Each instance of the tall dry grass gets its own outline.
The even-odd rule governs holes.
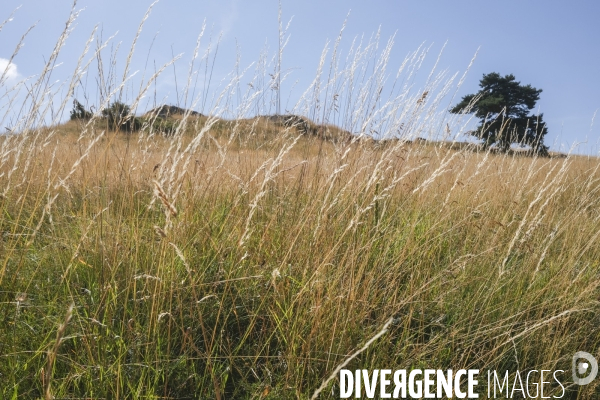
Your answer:
[[[309,398],[327,377],[352,354],[348,368],[476,368],[486,370],[570,369],[570,358],[578,349],[598,354],[599,160],[585,157],[535,158],[477,152],[435,141],[423,143],[409,140],[445,131],[451,141],[468,121],[437,111],[452,98],[454,78],[432,71],[424,89],[410,86],[428,49],[411,54],[395,74],[386,73],[392,40],[379,51],[376,37],[372,43],[355,43],[343,63],[336,42],[329,60],[325,51],[314,82],[291,111],[329,129],[326,137],[304,134],[295,127],[252,116],[269,114],[275,95],[267,61],[258,64],[247,93],[235,101],[243,76],[236,74],[211,101],[204,90],[187,105],[210,104],[209,116],[178,118],[176,134],[166,137],[148,124],[138,133],[108,132],[100,114],[128,84],[128,73],[121,80],[115,63],[104,71],[107,43],[100,41],[90,56],[91,39],[69,85],[95,62],[102,87],[86,89],[96,94],[99,106],[92,120],[62,123],[60,116],[69,99],[56,100],[49,85],[53,60],[38,78],[23,105],[31,112],[22,114],[14,125],[19,133],[0,137],[0,318],[0,393],[7,398]],[[600,389],[596,384],[567,388],[569,398],[594,398]],[[137,105],[158,75],[152,75],[130,102]],[[7,89],[3,100],[18,99],[19,85]],[[212,64],[211,52],[196,59],[201,69]],[[335,398],[335,378],[320,395]],[[381,142],[365,140],[369,135],[400,139]],[[70,32],[69,25],[57,44],[56,55]],[[125,59],[127,72],[136,44]]]

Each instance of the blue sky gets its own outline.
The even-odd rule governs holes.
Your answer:
[[[477,91],[479,79],[486,72],[513,73],[519,81],[543,89],[538,105],[550,129],[546,142],[555,149],[588,139],[582,150],[598,152],[600,136],[599,120],[592,126],[593,115],[600,107],[600,23],[600,2],[595,0],[571,2],[552,0],[507,0],[500,2],[465,0],[448,1],[396,0],[354,1],[314,0],[292,1],[282,0],[284,25],[293,17],[289,30],[289,41],[283,56],[283,69],[289,76],[282,87],[283,107],[306,88],[314,76],[326,40],[334,41],[348,17],[341,48],[347,49],[355,37],[370,36],[380,28],[382,43],[395,34],[395,42],[389,62],[393,70],[398,68],[406,56],[424,44],[432,49],[422,70],[431,69],[446,42],[437,69],[463,73],[478,49],[478,55],[458,93],[459,97]],[[189,62],[204,20],[208,23],[203,48],[208,44],[208,34],[212,32],[213,44],[222,33],[214,73],[215,83],[233,70],[238,50],[242,68],[257,60],[266,44],[272,54],[276,52],[278,40],[278,1],[209,0],[205,1],[164,0],[157,3],[144,27],[130,69],[143,71],[147,63],[161,65],[175,54],[184,53],[183,57],[161,77],[157,85],[160,97],[170,103],[176,103],[175,76],[181,86],[185,80]],[[0,70],[4,67],[23,33],[37,22],[10,69],[11,80],[38,74],[49,56],[69,14],[72,2],[63,0],[2,0],[0,20],[4,20],[20,5],[13,18],[0,33]],[[77,8],[83,10],[59,60],[62,64],[53,77],[59,80],[68,76],[94,26],[98,24],[105,40],[118,31],[114,46],[120,43],[121,66],[150,1],[79,0]]]

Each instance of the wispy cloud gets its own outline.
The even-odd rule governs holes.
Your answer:
[[[0,58],[0,77],[5,76],[5,79],[9,80],[16,79],[19,75],[19,73],[16,64],[9,62],[9,60],[2,58]]]
[[[229,35],[228,34],[232,31],[236,25],[239,17],[238,6],[237,2],[234,0],[230,2],[230,3],[228,8],[224,8],[226,14],[220,18],[220,24],[221,32],[224,37]]]

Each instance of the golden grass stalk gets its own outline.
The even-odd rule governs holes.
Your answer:
[[[169,200],[167,195],[160,184],[157,180],[153,180],[154,188],[154,192],[155,196],[159,198],[165,209],[165,213],[169,216],[176,217],[178,213],[175,207]]]
[[[56,336],[55,342],[53,347],[47,354],[47,361],[44,373],[44,395],[46,400],[51,400],[54,398],[52,395],[51,389],[53,373],[53,369],[60,345],[68,324],[72,316],[73,309],[75,305],[72,303],[67,310],[63,323],[59,325]]]
[[[323,381],[321,385],[317,388],[311,397],[311,400],[315,400],[318,396],[327,386],[332,380],[336,378],[340,370],[346,366],[355,358],[369,348],[369,346],[386,333],[394,320],[394,318],[390,318],[383,326],[381,330],[366,342],[364,346],[352,354],[348,357],[340,364],[336,367],[328,378]]]

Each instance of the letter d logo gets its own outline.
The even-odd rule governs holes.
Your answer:
[[[598,373],[598,364],[596,359],[590,354],[586,352],[580,351],[575,353],[572,360],[572,372],[573,382],[578,385],[586,385],[592,382],[596,377]],[[589,375],[584,378],[580,378],[579,375],[585,375],[589,373]],[[582,359],[585,359],[586,361],[577,362]]]

